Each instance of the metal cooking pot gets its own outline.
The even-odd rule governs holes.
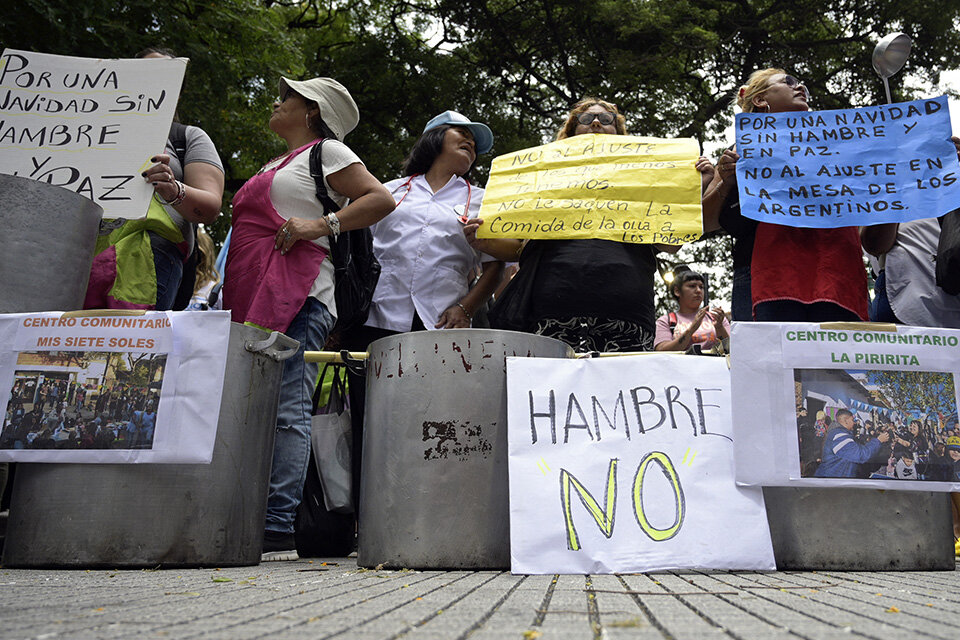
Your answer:
[[[361,491],[358,563],[362,566],[456,569],[510,568],[507,457],[505,357],[511,356],[572,358],[572,349],[558,340],[525,333],[482,329],[458,329],[407,333],[380,339],[369,345]]]
[[[0,313],[33,312],[81,309],[84,300],[103,208],[86,198],[63,188],[21,177],[0,174],[0,228],[4,229],[0,237]]]
[[[272,457],[282,361],[296,354],[300,343],[286,336],[232,323],[222,401],[212,462],[208,465],[164,464],[18,464],[3,559],[4,566],[29,567],[56,566],[76,567],[237,566],[259,564]]]
[[[763,487],[763,493],[778,570],[906,571],[954,569],[954,542],[952,532],[952,514],[949,495],[944,493],[841,488]]]

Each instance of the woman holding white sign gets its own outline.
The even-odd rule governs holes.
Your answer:
[[[173,309],[184,272],[184,263],[193,254],[196,241],[194,227],[196,223],[210,224],[219,216],[224,186],[224,174],[221,161],[213,142],[202,129],[173,122],[164,151],[150,158],[151,166],[142,172],[142,178],[154,188],[154,195],[145,218],[136,220],[103,220],[83,308],[123,308],[167,310]],[[165,49],[151,48],[138,53],[139,58],[157,59],[174,58],[173,52]]]
[[[334,268],[329,258],[329,239],[344,231],[366,227],[387,215],[396,205],[384,187],[367,171],[359,157],[341,141],[359,122],[358,108],[346,88],[331,77],[297,81],[280,78],[279,95],[269,122],[270,129],[286,142],[287,152],[265,164],[236,194],[233,201],[233,229],[223,288],[224,306],[231,310],[233,320],[284,333],[300,342],[300,353],[284,362],[263,545],[263,560],[297,559],[293,528],[295,513],[301,499],[310,456],[311,400],[317,374],[317,364],[303,361],[303,350],[321,350],[335,321]],[[338,210],[328,212],[317,198],[317,182],[311,172],[310,155],[318,144],[323,185]]]
[[[560,339],[580,352],[651,351],[654,343],[654,275],[657,269],[656,254],[658,250],[676,252],[680,246],[637,244],[596,239],[576,240],[545,240],[477,239],[476,232],[483,220],[475,219],[466,224],[464,231],[473,247],[505,261],[519,261],[521,268],[489,314],[492,327],[525,331]],[[574,106],[557,135],[558,140],[585,134],[627,135],[625,120],[614,104],[595,98],[584,98]],[[697,167],[702,171],[713,170],[707,161]]]
[[[709,231],[722,226],[735,237],[734,258],[734,318],[739,320],[737,299],[744,294],[745,281],[750,283],[752,317],[759,321],[791,321],[810,322],[867,320],[867,283],[857,227],[830,229],[802,228],[748,220],[739,214],[739,198],[736,188],[736,164],[739,157],[734,147],[724,152],[717,166],[716,175],[704,198],[704,230]],[[753,73],[738,93],[738,104],[745,113],[773,113],[809,110],[809,92],[801,82],[781,69],[769,68]],[[749,276],[743,269],[747,264],[749,255]],[[741,287],[737,292],[739,270]]]

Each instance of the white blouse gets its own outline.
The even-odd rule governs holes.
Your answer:
[[[468,184],[466,180],[455,176],[435,194],[423,174],[411,178],[401,178],[384,184],[400,204],[393,212],[371,227],[374,239],[374,253],[383,267],[366,325],[399,332],[410,332],[415,312],[421,317],[427,329],[433,329],[443,311],[458,302],[469,290],[468,274],[475,265],[496,260],[475,250],[467,243],[459,216],[477,217],[485,190]],[[465,210],[469,192],[469,208]]]

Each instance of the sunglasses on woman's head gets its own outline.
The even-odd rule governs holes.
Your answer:
[[[590,125],[595,119],[599,120],[601,125],[610,125],[614,123],[615,119],[615,115],[613,113],[606,111],[597,113],[589,112],[580,113],[577,117],[578,122],[583,125]]]

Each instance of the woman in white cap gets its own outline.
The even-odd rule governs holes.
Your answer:
[[[403,162],[402,177],[384,184],[398,204],[394,213],[372,226],[375,255],[382,269],[365,326],[354,331],[350,338],[351,347],[363,351],[371,341],[401,332],[470,327],[474,315],[487,301],[499,283],[503,267],[502,261],[472,249],[462,232],[464,221],[477,215],[485,190],[471,184],[468,177],[478,155],[489,152],[493,144],[493,134],[487,125],[471,121],[459,113],[448,110],[431,119]],[[365,387],[362,378],[351,377],[350,392],[354,434],[354,495],[359,497],[359,480]],[[476,284],[470,288],[471,275],[478,270],[482,272]]]
[[[320,350],[335,322],[334,269],[329,258],[329,236],[371,225],[393,210],[395,203],[386,190],[342,140],[359,122],[358,109],[346,88],[329,77],[296,82],[282,77],[279,82],[280,99],[276,104],[268,126],[287,143],[288,151],[264,165],[236,194],[233,201],[233,228],[223,293],[225,307],[231,309],[233,320],[284,333],[300,342],[300,353],[285,361],[278,408],[277,429],[268,499],[263,560],[296,559],[293,520],[302,495],[310,451],[311,399],[318,366],[303,361],[303,350]],[[326,212],[316,196],[316,185],[309,168],[310,149],[322,139],[322,173],[329,197],[342,208],[337,212]]]
[[[485,124],[473,122],[455,111],[447,111],[430,120],[403,163],[403,177],[384,184],[398,204],[395,213],[372,226],[375,253],[382,270],[366,325],[393,333],[415,330],[470,327],[474,313],[484,304],[498,284],[503,263],[471,248],[462,231],[464,221],[478,214],[484,190],[471,184],[468,177],[478,155],[490,151],[494,136]],[[470,289],[469,274],[478,267],[483,270],[477,285]]]

